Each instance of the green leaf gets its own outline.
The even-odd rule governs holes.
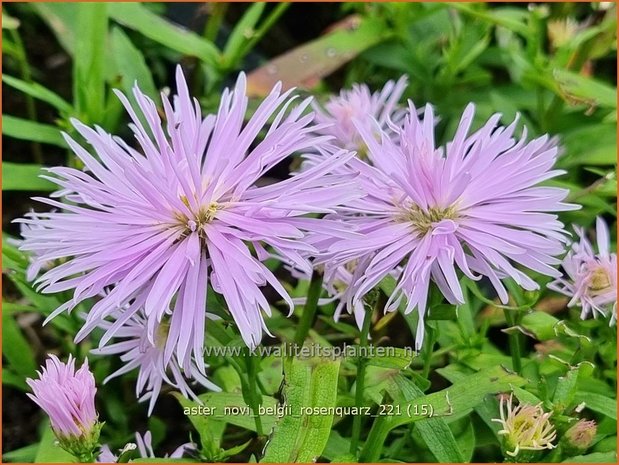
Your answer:
[[[4,463],[8,462],[19,463],[34,463],[37,452],[39,448],[39,444],[32,444],[27,446],[4,453],[2,457]]]
[[[121,84],[130,101],[134,100],[132,89],[136,81],[142,91],[156,102],[160,99],[153,81],[152,75],[141,51],[133,45],[128,36],[119,27],[114,27],[111,34],[112,50],[117,72],[121,78]]]
[[[65,148],[67,147],[59,129],[53,126],[47,125],[4,114],[2,116],[2,125],[3,135],[18,139],[31,141],[50,144]]]
[[[36,463],[68,463],[75,462],[75,458],[63,449],[57,444],[57,440],[49,424],[47,424],[44,429],[43,435],[39,444],[39,448],[34,461]]]
[[[227,41],[223,53],[223,59],[226,67],[230,68],[236,65],[237,61],[241,57],[243,45],[250,39],[255,32],[255,28],[266,6],[264,2],[255,2],[246,11],[241,19],[237,23]]]
[[[34,376],[37,368],[35,361],[35,356],[30,345],[24,336],[14,317],[8,314],[2,314],[2,321],[3,355],[8,361],[8,366],[14,371],[24,377],[29,377]]]
[[[77,13],[76,40],[74,54],[73,79],[73,92],[76,108],[80,117],[90,123],[103,121],[105,109],[105,62],[108,20],[107,3],[76,3]],[[115,4],[112,8],[117,8]]]
[[[458,445],[452,432],[444,419],[438,418],[431,418],[417,422],[415,428],[432,453],[439,462],[461,463],[465,460],[460,451]],[[401,375],[397,375],[390,380],[387,386],[387,391],[396,404],[411,401],[424,395],[423,391],[408,379]]]
[[[365,50],[390,37],[393,33],[381,20],[365,18],[359,22],[358,27],[335,31],[291,50],[275,58],[249,74],[247,91],[250,96],[263,96],[268,94],[276,82],[281,81],[286,89],[294,86],[309,87],[315,86],[321,78],[328,75],[352,59]]]
[[[571,457],[563,461],[562,463],[617,463],[617,452],[597,452],[589,454]]]
[[[617,400],[596,393],[583,391],[577,391],[574,396],[574,400],[576,403],[580,403],[584,402],[586,407],[591,410],[602,414],[617,421]]]
[[[30,389],[25,381],[25,377],[17,374],[3,367],[2,372],[2,384],[4,385],[11,386],[25,392]]]
[[[244,401],[242,393],[214,392],[198,396],[206,407],[214,408],[213,414],[209,416],[212,420],[235,425],[248,430],[255,431],[256,427],[252,410]],[[275,421],[275,414],[263,414],[261,418],[264,431],[269,431],[274,427]],[[272,409],[276,407],[278,401],[274,398],[269,396],[262,396],[262,401],[261,405],[266,409]],[[225,408],[235,408],[235,414],[225,414]]]
[[[2,81],[9,86],[14,88],[28,95],[47,103],[51,105],[61,112],[69,114],[73,112],[72,106],[61,97],[47,88],[37,83],[30,83],[14,77],[4,74],[2,77]]]
[[[522,319],[520,325],[514,328],[519,330],[523,333],[540,341],[544,341],[556,338],[555,327],[559,320],[546,312],[539,311],[535,311],[530,313],[525,314]]]
[[[174,392],[173,394],[183,408],[185,414],[199,434],[203,451],[209,458],[213,458],[219,453],[221,438],[225,428],[225,422],[215,421],[208,415],[200,414],[200,404],[186,398],[178,392]],[[196,412],[195,415],[191,413]]]
[[[553,398],[553,402],[554,410],[562,414],[573,403],[577,390],[577,382],[579,376],[585,378],[593,372],[594,366],[589,362],[583,362],[576,367],[569,370],[565,376],[559,377]]]
[[[213,66],[218,66],[220,58],[218,50],[213,44],[194,33],[168,22],[160,16],[152,12],[139,3],[115,3],[109,13],[114,20],[125,26],[135,30],[147,37],[157,42],[181,53],[199,58],[207,64]]]
[[[285,379],[284,396],[286,404],[292,409],[292,414],[282,416],[277,423],[273,434],[265,449],[265,453],[262,462],[277,462],[281,463],[302,462],[314,462],[322,453],[328,441],[333,421],[333,414],[323,413],[310,415],[300,410],[304,408],[327,408],[336,406],[338,377],[340,361],[325,359],[302,359],[292,358],[285,361]]]
[[[565,155],[559,158],[559,163],[561,167],[572,167],[576,165],[614,165],[616,162],[616,157],[617,137],[615,124],[600,123],[593,125],[587,125],[581,126],[562,135],[562,143],[566,149]]]
[[[592,106],[600,106],[606,108],[617,109],[617,97],[616,88],[607,84],[589,77],[562,69],[555,69],[553,73],[559,87],[562,97],[569,102],[574,102],[583,103]]]
[[[2,188],[3,191],[17,190],[32,191],[43,191],[47,192],[56,190],[58,186],[46,179],[39,177],[42,172],[42,166],[33,164],[24,164],[8,162],[2,163],[2,177],[3,181]]]
[[[389,432],[396,427],[413,422],[437,416],[463,415],[482,403],[486,395],[509,391],[515,386],[521,386],[525,384],[526,380],[505,370],[501,367],[496,366],[465,377],[455,383],[450,387],[434,393],[419,397],[409,402],[397,404],[399,407],[394,415],[379,417],[373,425],[361,455],[361,461],[375,462],[380,457],[380,452]]]

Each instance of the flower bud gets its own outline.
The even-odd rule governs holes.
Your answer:
[[[46,412],[50,419],[51,426],[62,448],[79,458],[89,457],[98,446],[99,435],[101,426],[98,422],[94,402],[96,391],[94,376],[90,371],[86,360],[80,369],[75,370],[75,360],[71,355],[66,364],[62,362],[54,355],[50,355],[45,365],[39,373],[39,379],[28,379],[27,382],[34,393],[27,395]]]
[[[574,453],[579,453],[584,451],[590,447],[597,432],[597,426],[594,420],[580,420],[567,430],[562,440],[562,444],[566,449],[568,448],[572,449]]]

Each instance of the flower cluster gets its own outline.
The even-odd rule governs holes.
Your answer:
[[[278,84],[244,125],[248,102],[244,74],[240,75],[234,90],[224,91],[217,114],[203,117],[197,100],[192,100],[179,66],[176,77],[178,94],[171,102],[162,94],[164,121],[154,103],[136,87],[133,93],[141,116],[122,93],[117,93],[132,119],[131,126],[140,151],[98,127],[92,129],[73,119],[74,127],[96,153],[96,157],[66,134],[65,139],[86,169],[82,170],[65,167],[50,168],[47,178],[61,187],[54,198],[38,198],[58,211],[33,213],[19,221],[25,224],[21,249],[34,254],[33,270],[62,257],[64,262],[46,271],[35,281],[40,291],[47,293],[73,290],[73,297],[49,316],[48,320],[90,298],[99,299],[86,314],[86,322],[75,339],[80,340],[102,325],[107,329],[102,344],[114,337],[136,336],[133,322],[128,330],[121,330],[136,314],[151,348],[139,356],[135,349],[137,337],[101,353],[129,350],[125,358],[138,359],[152,368],[142,368],[144,382],[149,379],[148,389],[155,395],[166,368],[192,373],[194,377],[205,372],[203,356],[207,287],[222,294],[247,346],[256,347],[267,328],[262,315],[272,313],[261,288],[269,284],[293,310],[293,301],[271,271],[263,263],[270,251],[300,269],[312,271],[306,255],[318,252],[310,241],[303,241],[308,232],[346,238],[352,234],[333,221],[308,218],[308,214],[334,213],[334,207],[358,197],[359,191],[351,176],[332,175],[333,168],[345,163],[353,154],[325,143],[330,137],[316,134],[313,113],[306,114],[310,98],[289,109],[295,99]],[[291,154],[311,149],[324,153],[324,161],[290,179],[264,186],[255,184],[269,170]],[[173,356],[178,366],[169,364]]]
[[[212,390],[218,388],[207,379],[203,353],[209,315],[207,292],[220,293],[247,347],[259,345],[272,310],[263,290],[269,285],[293,311],[295,302],[264,262],[274,256],[301,278],[321,269],[330,300],[337,300],[336,318],[347,308],[361,325],[365,314],[364,299],[387,275],[396,280],[395,291],[386,299],[385,311],[419,312],[416,347],[422,347],[429,289],[433,282],[453,305],[464,302],[460,278],[489,280],[501,301],[507,304],[508,294],[502,280],[510,278],[529,291],[539,287],[526,270],[560,279],[556,266],[569,238],[556,213],[577,207],[563,202],[568,190],[540,185],[563,172],[553,169],[557,156],[556,141],[545,136],[528,141],[526,132],[516,137],[517,121],[504,128],[497,113],[473,133],[474,105],[466,107],[453,139],[443,146],[435,144],[436,115],[429,104],[422,111],[399,103],[407,82],[404,77],[373,94],[361,84],[311,111],[311,98],[298,102],[278,84],[247,120],[248,101],[244,74],[240,75],[233,90],[224,91],[216,114],[203,115],[197,100],[191,98],[179,66],[176,77],[178,95],[170,99],[162,94],[162,110],[136,87],[133,92],[137,107],[117,93],[131,118],[137,148],[97,127],[91,128],[73,119],[73,125],[88,147],[65,135],[66,141],[85,168],[81,170],[67,167],[50,168],[46,177],[61,188],[53,197],[37,199],[56,210],[22,217],[24,239],[20,248],[32,254],[31,274],[39,290],[46,293],[72,291],[72,297],[49,316],[48,320],[83,303],[93,303],[76,338],[79,342],[95,329],[104,330],[96,355],[120,354],[125,365],[110,377],[138,368],[137,394],[152,409],[164,382],[195,399],[190,381]],[[582,282],[598,293],[586,308],[602,308],[608,293],[599,266],[608,271],[616,256],[608,255],[608,233],[597,229],[605,241],[596,259],[579,267],[578,298],[583,300]],[[296,153],[307,160],[302,169],[289,178],[268,184],[259,181],[274,167]],[[592,253],[584,238],[572,254],[583,262]]]

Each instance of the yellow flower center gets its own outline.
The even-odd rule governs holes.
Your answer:
[[[598,291],[603,290],[607,288],[611,285],[611,281],[609,276],[607,272],[604,268],[600,267],[595,269],[590,279],[589,288],[594,291]]]
[[[417,206],[413,206],[407,213],[405,216],[405,220],[411,222],[420,235],[424,235],[431,230],[433,224],[445,219],[458,219],[458,214],[456,208],[453,206],[446,208],[431,207],[426,211]]]

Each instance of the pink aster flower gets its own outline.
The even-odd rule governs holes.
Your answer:
[[[562,202],[568,190],[542,186],[542,182],[563,173],[553,169],[558,149],[545,136],[526,142],[526,131],[518,141],[513,137],[516,121],[508,127],[496,127],[501,115],[494,115],[481,129],[468,136],[474,113],[474,105],[468,105],[453,139],[444,148],[437,148],[434,139],[434,117],[431,107],[427,105],[422,121],[412,106],[395,141],[382,131],[380,140],[361,123],[357,126],[367,146],[370,165],[358,159],[350,160],[351,167],[359,173],[358,180],[367,196],[350,202],[334,217],[362,234],[356,239],[341,240],[325,237],[320,246],[329,251],[317,261],[335,267],[357,260],[357,264],[352,282],[347,291],[347,306],[353,307],[386,276],[402,266],[395,290],[387,301],[386,311],[394,311],[404,298],[406,314],[416,308],[420,316],[416,337],[416,348],[421,348],[424,333],[423,318],[425,314],[430,281],[435,282],[450,303],[464,303],[458,270],[471,279],[477,280],[484,276],[489,279],[503,304],[508,302],[508,294],[501,280],[510,277],[527,290],[538,289],[539,285],[519,268],[524,267],[542,274],[557,277],[561,274],[552,266],[560,263],[556,256],[564,250],[567,235],[555,212],[576,208]],[[379,124],[375,124],[374,131],[380,132]]]
[[[98,440],[97,415],[94,403],[96,389],[94,377],[89,369],[87,360],[85,360],[81,368],[75,371],[75,359],[70,355],[67,363],[63,363],[55,355],[50,354],[43,369],[38,372],[38,379],[26,379],[34,394],[26,394],[45,411],[49,417],[53,431],[60,440],[90,441],[95,434]]]
[[[331,97],[326,103],[323,108],[316,103],[312,104],[316,112],[317,122],[329,125],[320,130],[323,134],[335,136],[335,143],[342,148],[353,150],[363,156],[368,149],[355,124],[370,125],[372,120],[377,121],[381,129],[388,130],[391,122],[398,123],[404,118],[405,111],[399,105],[399,101],[408,83],[407,77],[403,76],[397,81],[388,81],[382,90],[372,93],[366,84],[354,84],[351,90],[342,90],[338,96]]]
[[[73,298],[52,313],[49,319],[89,298],[98,298],[76,340],[80,340],[120,308],[127,318],[143,306],[149,340],[154,344],[159,325],[167,318],[170,324],[163,357],[168,361],[174,354],[183,369],[189,351],[202,371],[207,285],[222,294],[247,346],[256,347],[267,328],[262,315],[272,313],[261,288],[270,284],[293,309],[290,297],[264,262],[267,245],[279,256],[301,268],[311,268],[304,254],[316,251],[304,238],[308,230],[346,237],[351,234],[334,223],[304,216],[335,211],[334,207],[359,195],[351,177],[328,174],[353,156],[345,150],[335,152],[325,144],[329,137],[316,135],[312,114],[306,114],[310,98],[288,111],[294,99],[277,84],[245,124],[247,104],[245,75],[241,74],[233,91],[224,90],[217,114],[203,118],[197,100],[191,99],[180,66],[177,72],[178,95],[171,102],[162,95],[164,122],[154,102],[135,87],[136,110],[121,93],[117,93],[130,115],[138,150],[100,128],[92,129],[73,119],[74,127],[96,153],[95,157],[66,134],[66,141],[85,167],[84,171],[66,167],[51,168],[49,178],[63,189],[58,194],[65,202],[44,198],[37,199],[60,210],[19,220],[40,226],[27,231],[21,249],[32,252],[39,263],[62,258],[62,262],[36,279],[40,290],[46,293],[73,290]],[[325,162],[284,181],[258,186],[255,182],[289,155],[309,149],[330,151]],[[143,125],[137,112],[141,112],[147,125]],[[143,305],[130,305],[139,300]]]
[[[578,227],[574,228],[581,240],[572,244],[562,263],[566,276],[560,277],[547,286],[551,289],[571,297],[568,306],[581,306],[581,319],[601,315],[606,317],[610,314],[610,323],[616,322],[617,302],[617,254],[611,252],[610,236],[608,227],[602,218],[598,217],[596,221],[597,241],[597,252],[587,237],[583,228]]]
[[[188,381],[192,381],[211,390],[220,391],[219,387],[214,384],[204,376],[189,352],[185,353],[184,370],[175,357],[168,361],[163,357],[170,324],[168,320],[163,322],[157,328],[154,343],[149,340],[147,329],[147,320],[142,310],[134,314],[129,311],[124,314],[132,315],[128,322],[123,318],[123,313],[119,312],[119,317],[112,323],[108,321],[101,322],[100,327],[116,337],[123,340],[91,351],[95,355],[112,355],[121,354],[120,359],[125,362],[124,366],[107,377],[104,382],[131,371],[135,369],[139,369],[136,387],[136,395],[140,401],[150,400],[148,414],[151,414],[162,387],[163,382],[179,390],[183,396],[199,402]]]

